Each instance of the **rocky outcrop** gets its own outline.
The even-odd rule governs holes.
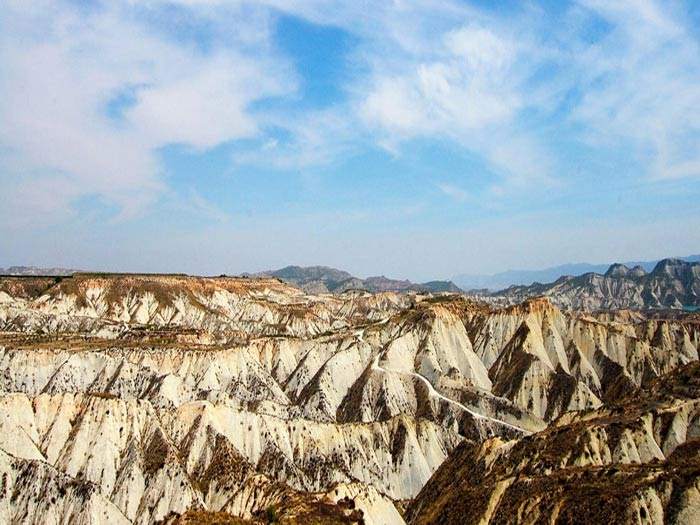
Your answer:
[[[408,509],[407,522],[412,524],[512,523],[697,523],[700,513],[700,365],[692,363],[650,383],[644,389],[634,390],[605,407],[563,415],[543,432],[512,441],[494,438],[479,444],[463,442],[431,479]]]
[[[649,316],[639,312],[613,312],[594,316],[560,310],[545,298],[497,309],[458,294],[446,295],[350,292],[312,296],[275,279],[138,275],[77,274],[68,278],[0,278],[0,448],[7,457],[4,468],[16,488],[24,477],[45,480],[29,494],[9,487],[0,506],[8,521],[35,515],[42,521],[131,522],[191,522],[196,519],[264,520],[268,508],[291,523],[322,507],[327,518],[373,523],[402,523],[398,508],[417,495],[454,448],[529,439],[577,411],[602,410],[624,393],[650,385],[656,377],[698,360],[700,321],[691,315]]]
[[[535,283],[529,286],[513,286],[497,293],[483,296],[496,304],[514,304],[533,297],[542,296],[548,297],[552,302],[563,308],[593,310],[626,308],[637,309],[700,307],[700,262],[688,262],[678,259],[664,259],[648,274],[640,267],[629,268],[620,264],[613,264],[604,275],[588,273],[576,277],[564,276],[549,284]]]

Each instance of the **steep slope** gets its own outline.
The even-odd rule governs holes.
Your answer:
[[[412,524],[524,523],[697,523],[700,515],[700,365],[693,363],[649,383],[644,389],[636,391],[605,408],[567,414],[556,421],[545,431],[514,441],[504,442],[497,437],[479,444],[462,443],[431,479],[408,509],[407,522]]]
[[[569,411],[599,409],[625,392],[646,385],[660,375],[698,359],[700,320],[691,315],[647,316],[639,312],[617,312],[591,316],[561,311],[544,298],[496,309],[457,294],[445,295],[350,292],[312,296],[275,279],[189,277],[176,275],[78,274],[68,278],[0,278],[0,448],[8,457],[7,475],[19,480],[29,461],[46,481],[25,499],[9,488],[0,504],[4,517],[30,516],[41,505],[38,519],[108,521],[112,515],[80,515],[93,505],[138,523],[202,519],[264,520],[268,508],[291,522],[320,506],[333,520],[362,520],[366,523],[402,523],[398,508],[417,494],[455,447],[480,444],[492,439],[513,440],[541,431]],[[53,495],[66,486],[66,501]],[[67,487],[90,487],[74,494]]]
[[[677,259],[663,259],[648,274],[639,266],[631,268],[618,264],[612,265],[605,274],[587,273],[577,277],[564,276],[552,283],[546,284],[535,283],[529,286],[514,286],[488,296],[495,304],[514,304],[535,296],[545,296],[561,307],[572,309],[594,310],[628,308],[636,309],[700,307],[700,262],[687,262]]]

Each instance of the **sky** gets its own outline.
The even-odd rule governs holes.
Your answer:
[[[62,266],[81,269],[209,274],[251,272],[291,265],[332,265],[362,277],[378,274],[420,280],[578,262],[602,263],[700,253],[700,2],[693,0],[458,1],[214,0],[4,0],[0,5],[0,265]]]

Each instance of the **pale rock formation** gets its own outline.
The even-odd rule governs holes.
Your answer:
[[[211,278],[168,276],[79,274],[69,278],[0,278],[0,450],[6,475],[0,517],[51,522],[119,523],[188,522],[208,516],[229,515],[256,522],[272,507],[289,520],[312,516],[318,509],[344,522],[401,523],[400,506],[417,495],[454,448],[488,444],[490,457],[512,460],[517,443],[539,442],[541,433],[585,423],[625,393],[650,385],[656,377],[698,360],[700,325],[692,316],[664,318],[626,311],[595,315],[562,311],[546,299],[534,299],[514,306],[494,308],[458,295],[441,295],[351,292],[313,296],[273,279]],[[638,414],[611,445],[606,425],[575,434],[576,442],[589,451],[562,456],[562,465],[608,464],[666,461],[698,431],[694,404],[671,406],[667,420],[647,412]],[[639,499],[638,506],[651,515],[666,510],[667,501],[653,491]],[[499,477],[487,499],[496,513],[500,494],[515,481]],[[698,498],[697,488],[688,485],[678,497],[688,502],[684,517]],[[527,463],[514,463],[513,477]]]

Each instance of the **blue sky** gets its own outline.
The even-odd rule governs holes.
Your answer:
[[[188,0],[36,1],[8,0],[0,10],[0,264],[58,265],[107,270],[237,273],[297,264],[327,264],[363,276],[379,274],[417,279],[446,278],[461,273],[492,273],[511,268],[534,268],[574,261],[600,262],[647,259],[700,252],[700,7],[693,1],[614,0],[470,2],[422,0],[389,2]]]

